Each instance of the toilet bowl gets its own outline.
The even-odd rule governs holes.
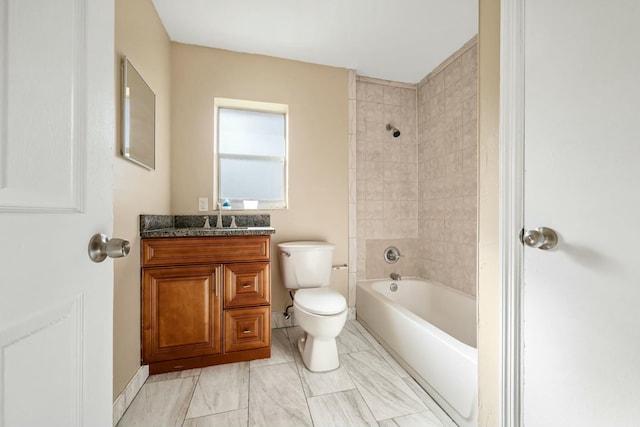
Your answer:
[[[348,310],[343,296],[337,292],[327,288],[297,290],[294,300],[294,314],[300,326],[305,332],[304,336],[298,340],[297,345],[305,365],[310,371],[319,372],[337,369],[339,365],[339,361],[336,340],[346,322]]]
[[[295,290],[293,305],[295,318],[305,333],[299,340],[297,345],[305,365],[310,371],[319,372],[335,369],[339,367],[339,361],[336,340],[346,322],[348,310],[345,298],[338,292],[328,287],[330,277],[334,245],[326,242],[306,242],[290,242],[278,244],[280,255],[280,268],[282,279],[286,288]]]

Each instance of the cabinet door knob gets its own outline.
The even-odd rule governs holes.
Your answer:
[[[247,289],[251,287],[252,286],[248,283],[245,283],[243,286],[244,289]]]
[[[246,334],[251,333],[251,330],[249,329],[244,329],[243,332],[243,334]]]

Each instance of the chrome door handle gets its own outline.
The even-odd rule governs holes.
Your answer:
[[[90,240],[88,248],[88,253],[91,260],[97,263],[102,262],[106,257],[115,258],[123,257],[127,256],[130,251],[130,243],[126,240],[117,238],[109,239],[103,234],[95,234]]]
[[[557,244],[558,240],[556,232],[550,228],[540,227],[534,230],[523,230],[521,237],[522,243],[529,247],[541,249],[542,250],[546,250],[554,248]]]

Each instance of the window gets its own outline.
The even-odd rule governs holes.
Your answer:
[[[256,200],[258,209],[280,209],[286,207],[287,195],[287,105],[242,101],[216,99],[217,123],[216,165],[217,171],[217,198],[222,201],[229,200],[233,209],[255,208]]]

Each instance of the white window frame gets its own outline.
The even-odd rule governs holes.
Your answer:
[[[220,187],[221,183],[220,170],[220,158],[249,159],[270,159],[273,157],[265,156],[237,155],[224,155],[219,152],[219,112],[220,108],[252,111],[284,115],[285,123],[285,149],[283,173],[283,184],[284,200],[277,202],[258,200],[258,210],[277,210],[288,209],[288,184],[289,142],[289,131],[288,127],[289,117],[288,105],[283,104],[215,97],[214,102],[214,168],[214,209],[217,209],[216,201],[222,203]],[[244,208],[242,200],[230,200],[232,210],[244,210]]]

